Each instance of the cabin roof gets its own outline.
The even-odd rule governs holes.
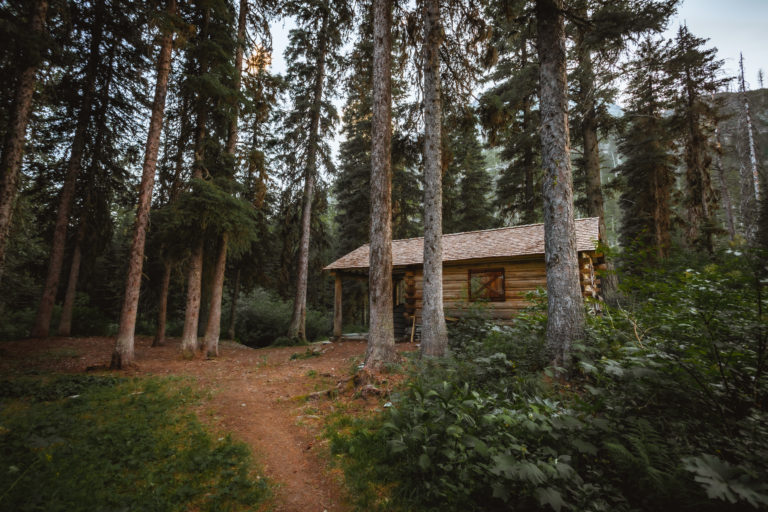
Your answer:
[[[544,224],[539,224],[526,225],[443,235],[443,262],[452,262],[479,259],[513,257],[531,255],[544,254]],[[423,264],[423,237],[392,241],[393,266],[398,267]],[[577,252],[594,250],[599,231],[598,217],[575,220]],[[369,244],[365,244],[328,265],[323,270],[358,270],[367,269],[369,265]]]

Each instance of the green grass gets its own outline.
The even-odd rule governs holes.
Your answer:
[[[200,398],[180,379],[125,379],[91,376],[62,376],[43,379],[0,381],[0,510],[28,511],[35,510],[58,511],[127,510],[157,511],[208,510],[251,510],[259,507],[269,495],[268,483],[257,474],[246,446],[227,437],[212,436],[187,409]]]

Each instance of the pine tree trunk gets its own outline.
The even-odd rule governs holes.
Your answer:
[[[187,287],[187,293],[185,311],[185,319],[181,342],[181,350],[184,358],[193,358],[198,347],[198,327],[200,315],[202,284],[202,273],[204,250],[204,239],[199,240],[194,242],[194,246],[188,262]],[[192,179],[202,179],[202,169],[204,154],[204,143],[207,118],[207,108],[203,103],[198,112],[197,133],[195,141],[195,149],[194,153],[195,161]]]
[[[158,316],[156,333],[152,343],[152,347],[164,346],[165,342],[165,338],[167,319],[167,306],[171,275],[171,270],[172,270],[170,262],[164,262],[164,272],[161,287],[161,291],[158,308]]]
[[[181,349],[183,357],[190,359],[194,357],[198,346],[198,326],[199,320],[201,299],[203,255],[204,245],[202,240],[196,242],[188,264],[187,291],[185,313],[185,319],[181,342]]]
[[[218,347],[220,335],[221,315],[221,306],[226,265],[228,234],[223,232],[220,241],[220,251],[216,263],[204,340],[204,347],[207,357],[218,357]],[[238,43],[236,48],[235,63],[234,89],[239,92],[240,90],[243,56],[246,34],[247,0],[241,0],[239,8],[238,33]],[[235,113],[230,120],[228,138],[225,147],[225,153],[232,156],[234,161],[238,135],[239,104],[235,104]]]
[[[4,268],[6,246],[12,220],[13,211],[18,190],[20,171],[27,126],[29,120],[36,81],[37,68],[39,63],[37,59],[30,59],[28,65],[20,73],[17,84],[10,118],[7,127],[7,133],[0,163],[0,278],[1,281]],[[33,6],[29,29],[31,35],[35,38],[43,37],[48,6],[47,0],[38,0]]]
[[[583,301],[580,288],[576,247],[568,118],[565,40],[562,0],[537,0],[536,7],[540,68],[542,161],[545,175],[543,184],[546,274],[548,301],[548,317],[546,335],[546,345],[554,365],[568,367],[572,343],[583,335],[585,324]]]
[[[292,316],[288,333],[288,337],[293,338],[297,337],[304,341],[306,340],[305,326],[310,235],[311,227],[311,211],[314,194],[318,133],[324,81],[325,77],[325,65],[327,49],[328,11],[326,10],[323,17],[318,45],[314,91],[308,146],[301,228],[301,234],[295,296]]]
[[[421,343],[421,356],[444,356],[447,348],[447,329],[445,321],[443,305],[442,252],[442,201],[441,120],[440,61],[439,51],[443,35],[440,16],[439,0],[424,0],[424,38],[424,114],[425,134],[424,157],[424,239],[423,270],[424,274]]]
[[[204,349],[207,357],[218,357],[219,354],[218,347],[220,335],[221,317],[221,307],[223,291],[223,286],[226,267],[226,260],[228,236],[225,232],[221,237],[219,251],[214,272],[209,312],[206,330],[204,338]]]
[[[75,192],[76,181],[80,172],[95,91],[98,67],[100,59],[99,51],[104,29],[104,0],[99,0],[96,5],[85,80],[84,93],[78,116],[77,123],[66,174],[60,197],[52,244],[47,276],[34,325],[30,335],[35,339],[49,336],[50,323],[59,283],[66,241],[67,227]]]
[[[202,274],[204,250],[204,241],[202,237],[197,241],[193,242],[194,246],[189,258],[187,276],[187,294],[185,308],[185,319],[180,347],[183,358],[192,359],[199,347],[198,332],[200,313],[202,285]],[[206,128],[209,109],[204,97],[197,97],[197,122],[194,146],[194,160],[192,176],[193,180],[202,178],[205,153],[205,146]],[[200,35],[207,37],[210,14],[207,7],[203,6],[204,12],[204,19]],[[207,62],[201,61],[199,66],[201,74],[206,72],[208,67]]]
[[[134,364],[134,337],[141,283],[145,243],[160,140],[164,115],[173,45],[173,33],[169,31],[163,35],[158,57],[156,85],[147,139],[134,232],[129,254],[128,271],[118,333],[111,363],[112,369],[121,369]],[[170,17],[176,14],[176,0],[168,0],[167,12]]]
[[[236,272],[232,293],[230,309],[229,321],[228,332],[227,330],[228,339],[233,340],[235,339],[235,334],[236,318],[241,276],[241,270],[239,267]]]
[[[760,188],[756,154],[750,108],[746,92],[746,86],[744,78],[743,55],[740,55],[739,91],[742,97],[743,108],[742,117],[744,136],[741,144],[742,152],[740,156],[741,200],[741,214],[745,237],[751,244],[757,238],[759,215],[759,196]]]
[[[64,301],[62,307],[60,320],[58,328],[58,335],[68,337],[71,333],[71,329],[76,292],[81,262],[81,249],[85,234],[86,224],[83,218],[80,226],[74,248]]]
[[[392,185],[391,152],[391,46],[392,5],[391,0],[373,0],[373,85],[372,92],[371,155],[370,206],[371,210],[369,268],[369,335],[365,358],[365,367],[371,370],[378,370],[385,364],[396,360],[394,341],[392,280],[392,218],[391,201]]]

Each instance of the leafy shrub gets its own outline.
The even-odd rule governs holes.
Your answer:
[[[254,347],[263,347],[272,344],[279,338],[284,337],[289,328],[292,311],[292,302],[281,300],[266,290],[259,288],[246,297],[242,298],[238,306],[236,325],[236,336],[243,344]],[[306,331],[307,337],[310,341],[318,339],[322,336],[327,336],[331,330],[331,316],[316,310],[308,309],[306,317]]]
[[[491,328],[479,321],[453,330],[453,357],[444,361],[424,363],[402,395],[393,397],[394,406],[377,419],[331,435],[335,452],[343,456],[351,483],[368,506],[388,510],[639,510],[724,511],[768,507],[768,377],[768,335],[765,284],[744,255],[729,252],[696,268],[674,264],[625,278],[624,307],[606,309],[602,316],[591,316],[586,340],[575,347],[575,362],[567,381],[553,378],[542,355],[545,318],[534,309],[507,328]]]

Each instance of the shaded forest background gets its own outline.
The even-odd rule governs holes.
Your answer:
[[[311,340],[331,333],[332,281],[320,271],[328,262],[368,241],[372,32],[368,3],[325,2],[249,3],[246,40],[237,43],[238,15],[247,4],[217,0],[195,3],[180,2],[177,14],[168,17],[156,2],[56,0],[46,5],[44,34],[28,30],[38,2],[4,2],[0,12],[0,137],[7,140],[23,69],[33,62],[38,70],[0,285],[0,339],[15,339],[30,335],[43,293],[64,191],[75,157],[80,168],[72,185],[72,203],[66,216],[62,268],[57,282],[50,334],[116,335],[123,296],[160,36],[172,28],[175,39],[144,266],[137,333],[155,334],[166,273],[168,277],[167,335],[180,336],[183,326],[188,265],[196,243],[203,246],[201,319],[207,319],[218,248],[224,232],[230,237],[223,297],[222,333],[254,346],[265,346],[288,333],[300,254],[302,202],[306,200],[307,157],[315,158],[307,296],[306,333]],[[739,91],[739,79],[725,76],[705,41],[691,39],[705,77],[694,108],[700,110],[707,204],[713,210],[700,227],[692,226],[686,147],[680,123],[686,111],[675,98],[686,86],[675,82],[685,64],[675,63],[687,29],[666,42],[648,30],[639,30],[612,50],[588,49],[596,61],[593,86],[607,242],[620,252],[634,242],[647,246],[647,227],[634,225],[641,208],[632,175],[632,137],[638,107],[656,100],[660,122],[657,137],[667,168],[669,241],[662,254],[693,248],[706,252],[749,240],[758,207],[745,201],[743,172],[750,166],[743,101],[749,101],[759,174],[764,184],[768,158],[768,89]],[[448,37],[445,52],[443,131],[443,230],[448,233],[541,221],[535,49],[522,1],[513,14],[492,2],[468,9],[484,33],[469,43]],[[422,236],[422,127],[415,13],[399,5],[393,48],[393,238]],[[590,215],[581,129],[584,117],[578,23],[568,28],[577,217]],[[298,20],[286,52],[287,72],[278,76],[270,70],[270,22],[284,15]],[[351,331],[366,329],[365,285],[345,282],[345,323]],[[654,59],[659,79],[658,98],[644,98],[640,78],[651,73],[641,59]],[[226,151],[229,124],[234,118],[240,133],[233,155]],[[241,84],[235,80],[235,49],[241,43],[245,54]],[[318,76],[323,84],[319,105],[311,104],[313,79]],[[61,322],[69,295],[72,325]],[[465,43],[478,53],[458,52],[450,46]],[[664,51],[645,56],[644,41]],[[460,34],[464,26],[447,24],[448,34]],[[619,88],[619,75],[639,77]],[[317,113],[315,139],[311,139],[313,113]]]

